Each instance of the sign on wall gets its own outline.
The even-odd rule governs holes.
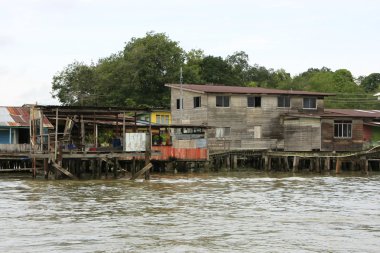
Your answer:
[[[125,140],[124,151],[130,152],[135,151],[145,151],[146,149],[146,133],[125,133]]]

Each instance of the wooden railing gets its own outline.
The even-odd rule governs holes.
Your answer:
[[[6,153],[23,152],[21,153],[29,152],[31,148],[31,145],[29,144],[0,144],[0,152],[2,153]]]

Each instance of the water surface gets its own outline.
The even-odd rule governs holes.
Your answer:
[[[149,182],[142,181],[132,182],[124,180],[72,181],[49,181],[20,178],[0,178],[0,184],[0,252],[380,252],[380,175],[373,175],[369,177],[351,175],[338,177],[332,176],[281,176],[273,177],[263,174],[245,173],[233,174],[200,174],[176,176],[154,175]]]

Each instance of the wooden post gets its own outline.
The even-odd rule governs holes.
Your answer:
[[[54,154],[54,162],[57,162],[58,145],[58,107],[56,110],[55,130],[55,139]]]
[[[146,166],[150,163],[151,155],[151,131],[149,130],[146,136],[146,143],[145,160],[145,166]],[[150,178],[150,170],[148,169],[145,173],[145,180],[149,180]]]
[[[264,170],[266,171],[270,171],[271,169],[271,157],[267,155],[265,155],[264,158]]]
[[[288,156],[284,156],[286,157],[283,157],[283,160],[285,165],[285,169],[286,171],[290,171],[289,161],[288,160]]]
[[[293,169],[292,167],[293,172],[298,172],[299,168],[299,158],[298,156],[294,156],[293,159]]]
[[[122,132],[123,130],[122,136],[122,140],[123,140],[122,144],[123,150],[126,150],[125,145],[125,135],[126,127],[125,123],[126,125],[125,118],[125,112],[123,112],[123,123]]]
[[[336,169],[336,174],[340,174],[341,172],[342,162],[341,158],[337,158],[336,163],[336,167],[335,165]]]
[[[85,126],[84,122],[83,115],[81,115],[81,139],[82,151],[85,151]]]
[[[366,174],[367,176],[369,171],[368,169],[369,167],[369,163],[368,159],[364,158],[363,160],[364,164],[364,171]]]
[[[98,157],[97,168],[97,178],[100,179],[101,179],[102,164],[102,160],[99,158]]]
[[[232,155],[232,165],[233,163],[232,167],[235,169],[237,169],[237,155]]]
[[[325,161],[325,168],[323,168],[327,171],[330,171],[331,167],[330,169],[330,157],[326,157],[324,163]]]
[[[95,179],[95,175],[97,174],[95,174],[96,166],[96,160],[92,159],[91,158],[90,164],[90,168],[92,172],[92,179]]]
[[[118,158],[115,157],[114,159],[113,174],[115,180],[118,176],[118,171],[119,167]]]
[[[48,160],[46,157],[44,160],[44,178],[47,179],[48,179],[49,168],[48,167]]]
[[[316,172],[319,173],[321,172],[321,168],[320,159],[318,156],[315,161],[315,164]]]
[[[226,155],[224,160],[225,162],[224,164],[226,169],[229,170],[233,169],[232,168],[232,164],[231,159],[232,161],[232,156],[230,155]]]
[[[134,156],[132,159],[132,165],[131,172],[132,178],[136,172],[136,159]]]

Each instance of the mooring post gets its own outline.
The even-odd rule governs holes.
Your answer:
[[[299,158],[298,156],[294,156],[293,159],[293,169],[292,167],[293,173],[295,172],[298,172],[299,168]]]

